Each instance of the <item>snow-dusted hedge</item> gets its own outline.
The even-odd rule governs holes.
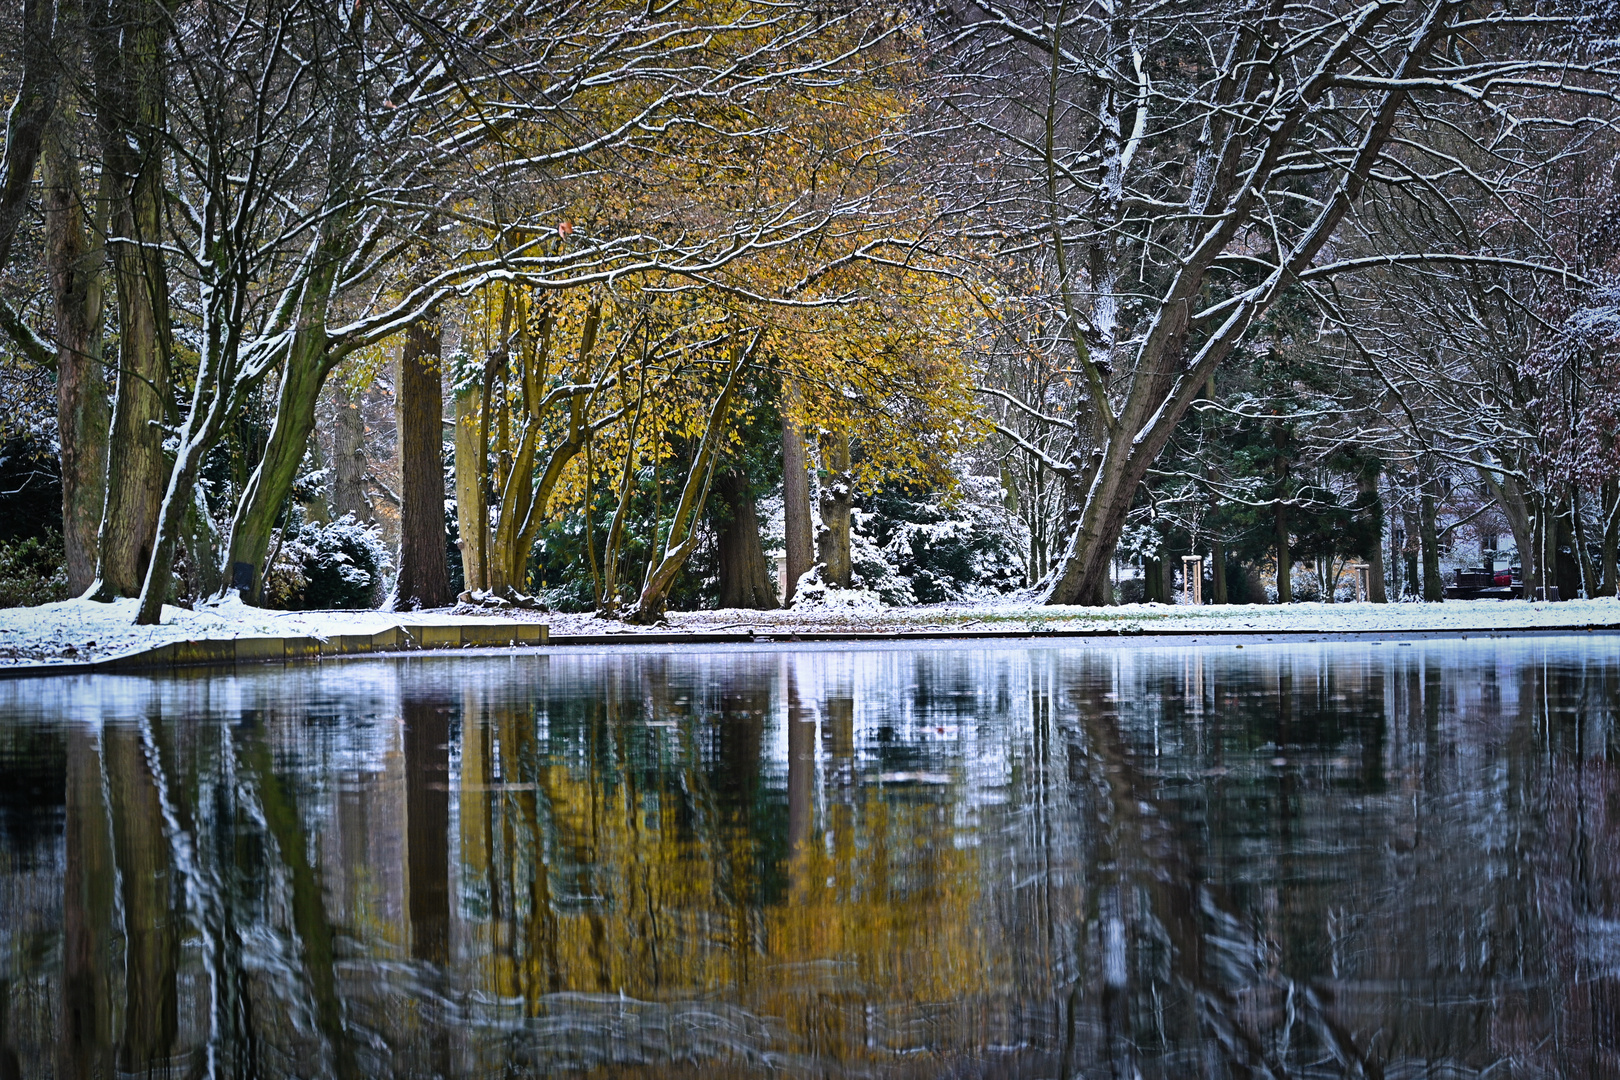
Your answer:
[[[351,514],[336,522],[293,524],[287,530],[266,575],[264,594],[267,606],[291,610],[362,609],[376,607],[381,600],[386,572],[392,564],[377,527],[358,524]]]
[[[842,590],[827,587],[814,570],[802,580],[795,594],[795,608],[855,608],[895,607],[988,598],[1010,592],[1025,585],[1015,524],[1001,504],[1002,491],[995,477],[961,476],[958,490],[949,496],[938,493],[914,494],[896,490],[881,491],[866,497],[852,515],[851,547],[852,589]]]

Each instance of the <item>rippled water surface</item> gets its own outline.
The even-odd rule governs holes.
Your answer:
[[[1254,1076],[1620,1076],[1620,637],[1481,641],[1184,648],[1065,648],[965,645],[909,650],[607,652],[382,659],[160,679],[105,677],[0,684],[0,1077],[857,1076],[1197,1077]]]

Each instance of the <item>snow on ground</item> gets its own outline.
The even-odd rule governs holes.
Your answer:
[[[28,608],[0,609],[0,665],[92,660],[182,640],[264,636],[316,636],[375,633],[392,626],[516,619],[546,621],[554,636],[729,631],[747,630],[762,634],[910,631],[1026,632],[1095,630],[1100,633],[1174,631],[1348,631],[1371,632],[1488,631],[1598,626],[1620,628],[1620,600],[1607,598],[1556,603],[1516,601],[1450,601],[1440,604],[1318,604],[1214,606],[1135,604],[1104,608],[1046,607],[1023,599],[880,610],[862,606],[780,611],[726,610],[670,613],[667,623],[645,628],[583,614],[543,613],[506,608],[497,613],[471,608],[395,613],[372,611],[279,612],[250,607],[233,599],[195,610],[165,607],[160,627],[134,626],[135,600],[121,600],[106,604],[80,599]]]
[[[32,607],[0,609],[0,666],[47,661],[78,661],[95,660],[177,641],[269,636],[312,636],[323,638],[336,634],[371,634],[394,626],[468,621],[446,610],[421,612],[341,611],[285,612],[250,607],[233,598],[194,611],[165,605],[159,627],[135,626],[136,599],[121,599],[108,603],[77,599]]]
[[[1200,631],[1347,631],[1368,632],[1493,630],[1609,626],[1620,629],[1620,600],[1604,598],[1556,603],[1516,601],[1449,601],[1439,604],[1304,603],[1285,605],[1191,605],[1131,604],[1100,608],[1042,605],[1023,599],[874,610],[820,608],[774,612],[727,610],[670,614],[670,629],[752,628],[759,632],[801,630],[866,632],[887,630],[1048,631]],[[560,621],[584,616],[551,616],[553,634],[568,633]]]

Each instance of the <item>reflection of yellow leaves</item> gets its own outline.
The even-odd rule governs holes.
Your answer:
[[[720,813],[707,786],[698,729],[708,721],[685,718],[660,745],[661,767],[650,770],[628,757],[625,742],[637,737],[635,726],[585,721],[576,735],[578,755],[541,754],[532,787],[504,794],[481,790],[477,774],[463,774],[461,820],[484,823],[462,832],[463,877],[508,896],[513,908],[465,923],[492,994],[522,997],[532,1016],[554,992],[619,993],[638,1000],[681,1000],[724,994],[756,1015],[779,1018],[787,1037],[805,1050],[812,1042],[844,1061],[883,1055],[864,1038],[859,1011],[873,1001],[897,1010],[922,1009],[1018,981],[985,913],[996,903],[980,848],[957,843],[957,809],[948,802],[915,802],[874,785],[858,785],[847,797],[832,793],[808,843],[777,867],[764,866],[766,835]],[[490,719],[508,770],[534,747],[534,721],[515,710]],[[488,756],[464,751],[462,760],[489,776]]]

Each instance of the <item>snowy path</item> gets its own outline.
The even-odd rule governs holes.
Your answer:
[[[549,624],[554,637],[613,635],[628,638],[645,633],[749,631],[759,634],[917,632],[1157,632],[1444,632],[1603,627],[1620,628],[1620,601],[1607,598],[1553,603],[1514,601],[1452,601],[1441,604],[1313,604],[1197,607],[1142,604],[1107,608],[1049,607],[1018,601],[890,609],[764,611],[730,610],[671,613],[667,625],[643,628],[584,615],[504,610],[497,615],[469,609],[398,613],[374,611],[281,612],[252,608],[233,601],[195,611],[165,607],[163,626],[133,626],[135,600],[104,604],[75,600],[29,608],[0,609],[0,665],[95,660],[176,641],[271,636],[330,636],[340,634],[372,634],[393,626],[462,623],[484,618],[537,620]]]

